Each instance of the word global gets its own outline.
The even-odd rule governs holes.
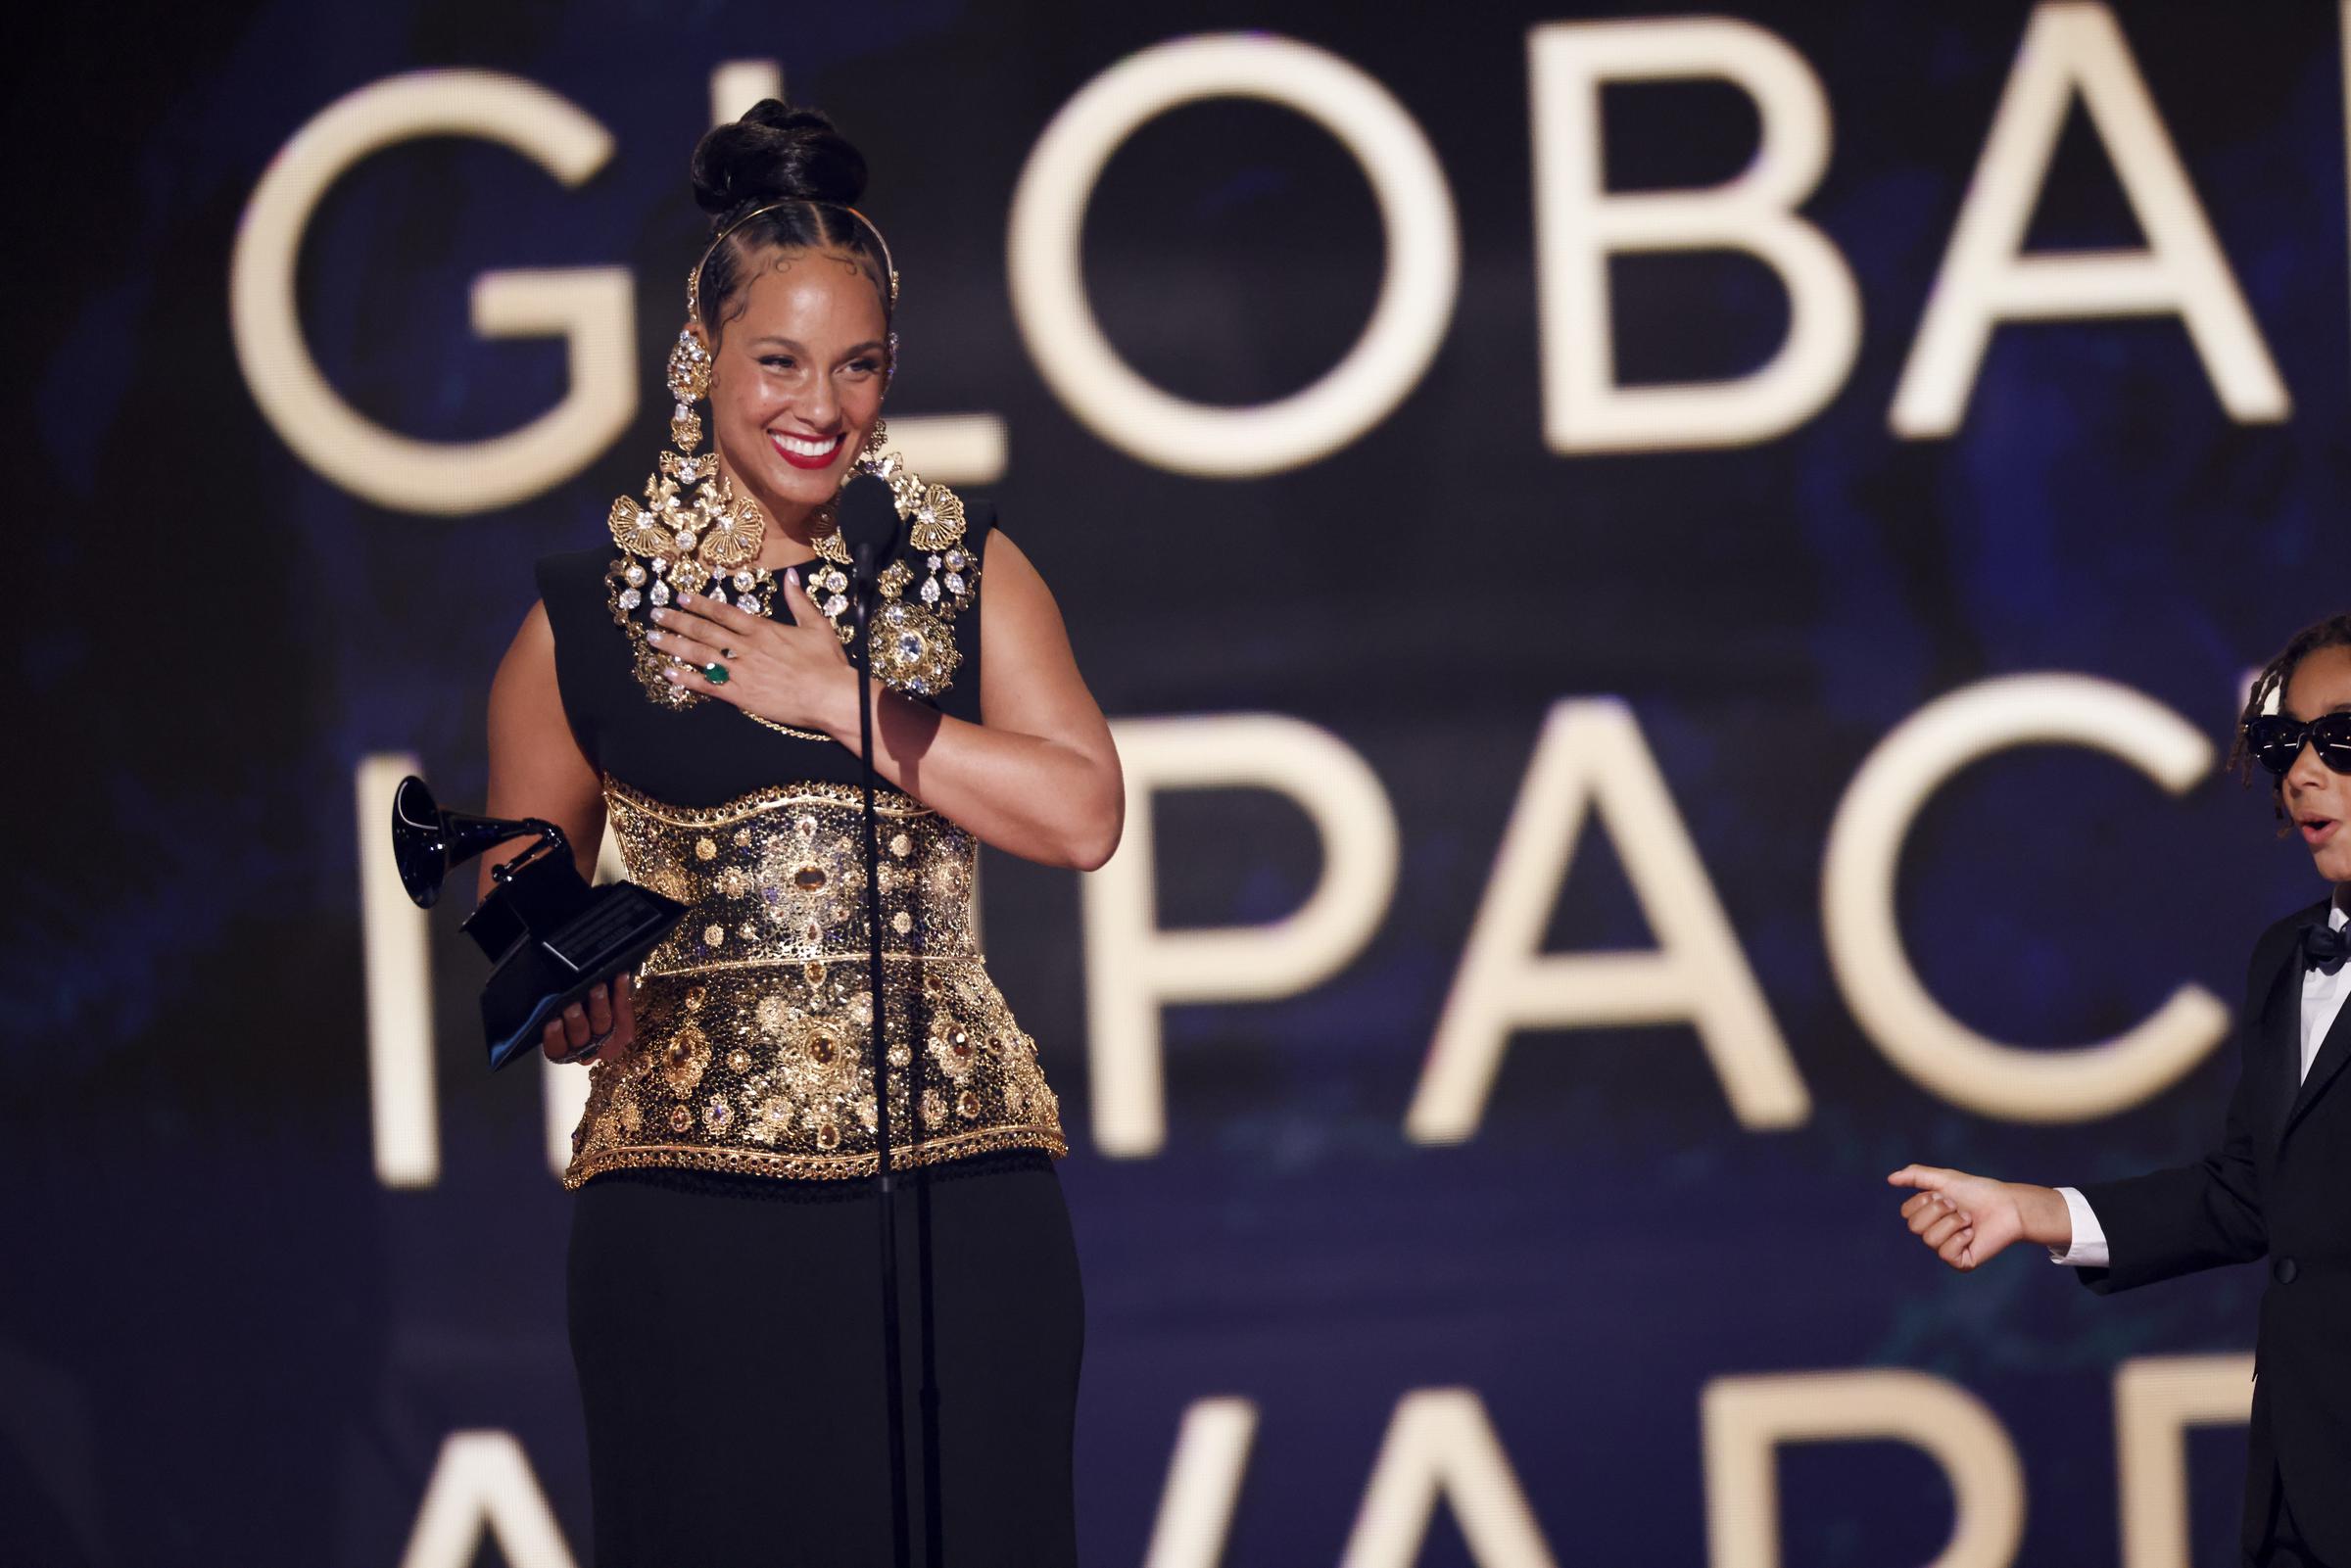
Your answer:
[[[1460,230],[1447,175],[1417,121],[1382,84],[1326,50],[1271,34],[1175,38],[1115,64],[1075,95],[1041,133],[1009,199],[1006,262],[1013,313],[1036,370],[1075,416],[1106,443],[1165,471],[1236,479],[1277,474],[1323,460],[1372,430],[1415,389],[1450,329],[1462,278]],[[1807,422],[1846,386],[1862,338],[1861,292],[1835,239],[1798,211],[1816,189],[1835,145],[1831,99],[1803,55],[1768,29],[1735,19],[1704,17],[1541,24],[1527,37],[1542,422],[1548,447],[1560,454],[1732,447],[1776,439]],[[2292,402],[2111,8],[2087,0],[2050,0],[2033,11],[1919,320],[1887,417],[1895,436],[1919,441],[1957,433],[1994,329],[2015,322],[2176,316],[2228,417],[2247,424],[2287,419]],[[352,406],[325,378],[303,336],[295,297],[297,259],[314,212],[335,183],[366,157],[426,137],[469,136],[511,148],[571,188],[610,163],[614,139],[589,112],[528,79],[483,71],[431,71],[380,79],[327,106],[291,138],[252,192],[230,264],[231,320],[239,362],[262,411],[292,450],[332,483],[382,506],[431,514],[501,508],[552,490],[600,456],[636,414],[635,278],[627,267],[596,266],[484,272],[472,282],[471,325],[484,339],[561,337],[570,368],[566,396],[518,429],[469,442],[422,442],[388,429]],[[1385,271],[1370,316],[1340,361],[1301,392],[1261,405],[1220,406],[1176,398],[1132,370],[1105,337],[1089,304],[1080,252],[1083,214],[1103,169],[1135,129],[1181,104],[1236,97],[1279,104],[1322,127],[1356,160],[1374,196],[1384,232]],[[1690,252],[1741,253],[1770,268],[1789,303],[1785,338],[1760,367],[1726,379],[1624,386],[1617,378],[1609,264],[1616,258]],[[1701,189],[1610,191],[1600,106],[1606,87],[1666,80],[1726,82],[1751,100],[1761,128],[1755,158],[1730,181]],[[2136,248],[2032,255],[2024,248],[2071,106],[2079,100],[2145,243]],[[892,417],[911,463],[949,483],[988,483],[1005,473],[1009,435],[994,413]],[[711,78],[713,116],[727,119],[781,81],[772,62],[724,64]]]

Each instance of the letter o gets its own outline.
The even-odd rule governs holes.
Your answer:
[[[1008,269],[1015,315],[1037,369],[1071,412],[1104,441],[1168,471],[1225,478],[1255,477],[1303,466],[1346,446],[1393,410],[1423,374],[1449,324],[1459,284],[1459,241],[1450,190],[1433,150],[1407,111],[1374,78],[1331,54],[1296,40],[1253,34],[1217,34],[1176,40],[1147,49],[1110,68],[1080,91],[1045,129],[1019,180],[1009,225]],[[1256,98],[1286,107],[1319,123],[1352,154],[1367,178],[1381,214],[1388,256],[1382,286],[1368,321],[1352,350],[1317,382],[1285,399],[1254,406],[1201,405],[1167,394],[1129,368],[1103,335],[1086,299],[1080,252],[1083,214],[1102,169],[1127,137],[1157,115],[1191,101],[1227,97]]]
[[[625,428],[636,408],[632,278],[619,267],[494,271],[476,277],[471,300],[472,329],[487,338],[561,335],[567,344],[569,389],[561,402],[515,431],[472,443],[426,443],[387,430],[356,411],[329,384],[303,341],[296,306],[295,273],[303,234],[318,201],[342,174],[374,152],[403,141],[433,135],[471,135],[514,148],[569,188],[583,182],[609,159],[613,141],[600,123],[568,101],[523,78],[482,71],[419,71],[373,82],[329,105],[295,133],[264,174],[243,214],[230,264],[230,323],[239,365],[264,415],[292,450],[321,475],[353,494],[387,507],[450,515],[492,510],[541,494],[583,470]]]
[[[1834,975],[1862,1029],[1897,1069],[1942,1098],[1965,1109],[2021,1122],[2087,1121],[2138,1104],[2176,1081],[2224,1036],[2231,1017],[2225,1005],[2201,985],[2183,984],[2150,1017],[2113,1040],[2062,1051],[2012,1047],[1977,1034],[1946,1012],[1925,988],[1902,948],[1895,906],[1895,879],[1903,841],[1925,801],[1963,767],[1998,751],[2035,744],[2069,744],[2098,749],[2132,764],[2174,796],[2209,773],[2214,757],[2205,736],[2169,708],[2127,687],[2087,677],[2042,674],[1991,681],[1948,694],[1916,713],[1884,738],[1858,770],[1832,823],[1822,872],[1824,931]]]

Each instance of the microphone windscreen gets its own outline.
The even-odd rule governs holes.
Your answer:
[[[840,490],[837,510],[840,539],[854,560],[877,563],[894,550],[901,523],[892,491],[888,481],[868,472],[853,476]]]

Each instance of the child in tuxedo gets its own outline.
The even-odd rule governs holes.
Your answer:
[[[2278,814],[2305,843],[2331,896],[2275,923],[2256,943],[2236,1031],[2240,1071],[2218,1148],[2195,1164],[2107,1183],[2054,1189],[1914,1164],[1891,1174],[1890,1183],[1915,1191],[1900,1208],[1911,1231],[1950,1267],[1971,1271],[2018,1241],[2039,1244],[2100,1295],[2209,1267],[2269,1258],[2271,1279],[2260,1309],[2242,1547],[2249,1568],[2351,1568],[2351,1082],[2338,1083],[2351,1050],[2351,614],[2307,627],[2254,681],[2231,761],[2248,780],[2257,766],[2272,776]]]

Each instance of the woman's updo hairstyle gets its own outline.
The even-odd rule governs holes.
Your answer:
[[[692,176],[697,205],[710,215],[712,236],[727,235],[701,265],[698,280],[699,312],[714,347],[724,322],[741,313],[753,260],[761,250],[833,250],[851,257],[875,285],[888,319],[891,307],[888,265],[873,229],[847,210],[863,196],[867,182],[866,160],[822,112],[766,98],[732,122],[718,125],[702,136],[692,158]]]

